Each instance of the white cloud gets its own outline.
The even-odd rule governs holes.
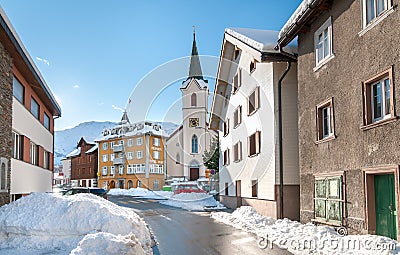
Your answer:
[[[121,108],[114,105],[112,105],[112,107],[114,110],[118,110],[122,112],[124,112],[124,109]]]
[[[77,84],[76,84],[72,87],[75,89],[77,89],[81,87]]]
[[[48,60],[47,59],[39,58],[41,57],[36,57],[36,61],[37,60],[46,64],[49,66],[50,64]]]

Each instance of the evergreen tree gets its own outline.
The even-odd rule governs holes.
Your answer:
[[[220,149],[218,140],[214,138],[211,145],[210,150],[210,151],[205,150],[204,154],[202,156],[204,165],[209,169],[213,169],[217,172],[214,173],[218,173],[219,167],[219,151]]]

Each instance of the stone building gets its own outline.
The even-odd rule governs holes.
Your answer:
[[[54,131],[54,119],[61,116],[61,110],[53,95],[11,24],[3,10],[0,7],[0,57],[1,67],[0,77],[2,84],[0,91],[0,119],[1,125],[0,138],[0,204],[11,201],[32,192],[48,192],[52,190],[52,182]]]
[[[141,187],[153,190],[160,190],[164,184],[166,163],[165,156],[166,158],[164,140],[167,136],[160,125],[149,121],[145,121],[136,123],[130,123],[125,111],[119,126],[104,130],[101,136],[95,140],[98,145],[99,154],[98,163],[99,167],[98,180],[99,186],[105,189],[119,188],[125,189]]]
[[[347,227],[350,233],[367,233],[387,236],[399,240],[399,204],[400,124],[398,120],[400,109],[400,90],[395,77],[400,77],[400,29],[399,0],[342,0],[303,1],[293,15],[280,32],[279,47],[285,46],[298,35],[298,102],[300,186],[300,221]]]
[[[238,28],[227,28],[224,34],[212,105],[210,129],[219,130],[219,137],[221,153],[219,178],[220,201],[231,209],[245,205],[251,205],[259,212],[270,217],[277,218],[285,217],[298,220],[299,216],[299,185],[297,119],[297,83],[296,62],[294,54],[298,51],[296,45],[291,45],[285,48],[286,53],[279,52],[275,48],[279,31]],[[281,129],[278,123],[280,119],[279,112],[283,113]],[[281,87],[281,100],[278,96]],[[278,139],[280,133],[283,139]]]
[[[208,82],[203,76],[195,38],[195,34],[193,34],[193,42],[190,62],[189,73],[187,79],[182,84],[180,88],[182,95],[182,124],[166,139],[167,153],[167,173],[168,177],[183,177],[188,180],[196,180],[201,177],[205,177],[206,166],[204,165],[202,156],[206,150],[210,149],[211,144],[213,137],[216,137],[216,132],[208,130],[208,101],[209,95]]]
[[[98,147],[96,143],[88,142],[82,137],[78,143],[76,149],[67,155],[66,158],[70,159],[71,165],[70,172],[71,170],[71,186],[80,187],[97,187],[98,159]],[[64,162],[67,163],[68,161]]]

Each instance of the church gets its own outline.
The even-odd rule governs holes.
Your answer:
[[[167,174],[168,178],[183,177],[188,180],[192,181],[205,176],[206,167],[203,162],[202,156],[206,150],[210,149],[213,137],[217,138],[215,131],[209,131],[207,122],[208,116],[208,99],[210,94],[208,86],[208,81],[203,76],[196,43],[195,31],[193,34],[193,42],[188,77],[183,82],[180,88],[182,95],[182,124],[166,139],[167,155]]]

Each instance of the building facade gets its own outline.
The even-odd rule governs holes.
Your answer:
[[[82,137],[78,143],[76,149],[66,156],[71,161],[71,186],[80,187],[97,187],[98,183],[97,181],[98,165],[98,148],[96,143],[88,142]]]
[[[188,78],[182,84],[180,89],[182,94],[182,124],[168,138],[166,142],[167,148],[167,171],[168,177],[183,177],[189,180],[196,180],[201,177],[205,177],[206,167],[203,162],[202,156],[206,150],[210,149],[211,143],[213,138],[217,137],[215,132],[209,131],[207,122],[208,116],[208,100],[209,96],[208,81],[203,77],[194,33]]]
[[[52,182],[54,131],[54,119],[61,116],[61,110],[52,93],[22,43],[3,10],[0,8],[0,45],[2,68],[1,77],[3,84],[0,92],[2,96],[1,104],[2,124],[1,136],[6,137],[1,142],[6,151],[0,151],[0,178],[0,203],[16,199],[32,192],[50,192],[52,188]],[[11,195],[7,200],[6,192]]]
[[[220,201],[231,209],[244,205],[251,205],[259,212],[270,217],[299,219],[299,186],[297,120],[297,83],[296,64],[294,63],[287,70],[287,62],[295,61],[294,53],[298,50],[295,45],[284,49],[288,52],[284,54],[274,49],[278,36],[278,31],[234,28],[225,30],[213,99],[211,115],[210,128],[219,130],[220,151],[220,170],[219,174]],[[279,107],[278,90],[279,79],[283,79],[281,88],[281,108]],[[279,117],[278,111],[282,111],[282,130],[280,131],[278,123]],[[282,131],[282,158],[279,155],[279,147],[281,143],[278,136]],[[280,160],[282,160],[282,173],[280,165]],[[281,183],[280,177],[281,172],[283,178]]]
[[[64,184],[66,185],[70,185],[71,181],[71,158],[64,158],[61,160],[62,164],[62,170],[64,178]]]
[[[281,31],[279,42],[280,46],[284,46],[298,35],[299,54],[298,58],[299,128],[299,142],[301,193],[300,214],[302,222],[315,222],[320,224],[339,225],[346,226],[350,233],[367,233],[387,236],[399,240],[398,228],[399,224],[399,176],[400,154],[399,148],[400,124],[397,117],[400,110],[400,91],[397,87],[396,77],[400,77],[400,64],[398,39],[400,34],[400,16],[397,8],[399,0],[368,1],[364,0],[329,1],[304,1]]]
[[[164,140],[167,136],[159,124],[147,121],[130,124],[125,112],[121,122],[117,127],[104,130],[101,136],[96,139],[99,149],[99,155],[98,162],[99,168],[98,177],[99,186],[108,189],[116,188],[127,189],[140,187],[155,190],[160,190],[164,184],[166,163]]]

